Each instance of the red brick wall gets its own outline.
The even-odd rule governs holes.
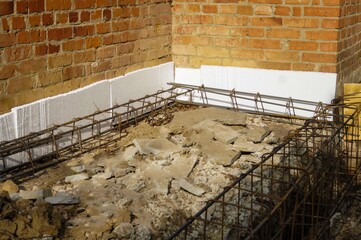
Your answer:
[[[156,65],[171,60],[171,4],[169,0],[37,0],[18,0],[14,1],[0,0],[0,113],[8,111],[11,107],[24,104],[32,101],[72,90],[99,80],[115,77],[136,69]]]
[[[340,50],[338,58],[339,68],[339,88],[341,92],[342,84],[344,82],[350,82],[359,83],[361,80],[361,0],[340,0],[341,2],[340,34],[340,44],[339,48]]]
[[[211,0],[174,0],[173,5],[173,59],[178,67],[198,67],[202,64],[236,66],[256,68],[330,72],[336,72],[338,47],[338,31],[340,11],[340,0]]]

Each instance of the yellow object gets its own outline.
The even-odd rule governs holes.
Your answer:
[[[350,104],[355,104],[356,106],[361,107],[361,84],[357,84],[351,83],[353,84],[344,84],[344,91],[345,103]],[[357,133],[356,131],[358,130],[358,136],[357,140],[360,140],[361,132],[361,128],[357,126],[357,129],[351,128],[348,129],[348,133],[350,134],[354,133],[355,134]],[[344,110],[344,114],[350,116],[355,110],[351,108],[345,108]],[[358,126],[361,122],[361,114],[359,114],[358,117]],[[349,136],[348,139],[352,139],[352,136]]]

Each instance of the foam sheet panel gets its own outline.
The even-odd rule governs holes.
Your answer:
[[[0,116],[0,127],[1,125],[0,132],[0,142],[7,141],[11,140],[16,138],[15,121],[14,116],[15,116],[13,112],[9,112],[11,113],[4,114]],[[20,157],[18,156],[11,156],[4,159],[5,160],[5,164],[10,167],[15,165],[18,164]],[[5,166],[3,166],[3,161],[0,161],[0,169],[3,169]]]
[[[201,66],[200,73],[195,69],[176,69],[176,82],[195,85],[199,85],[203,84],[208,87],[232,90],[233,89],[244,92],[257,93],[288,98],[299,99],[318,102],[330,103],[335,96],[336,82],[336,74],[328,73],[272,70],[242,68],[238,67],[206,66]],[[228,97],[217,96],[213,94],[206,94],[209,99],[209,103],[226,107],[230,106]],[[310,117],[313,115],[314,108],[312,109],[306,105],[299,104],[294,107],[307,108],[311,111],[296,110],[296,115]],[[265,103],[264,108],[270,108],[273,113],[285,113],[285,108],[271,105]],[[240,107],[251,110],[255,109],[255,105],[253,101],[243,101]],[[189,79],[195,79],[192,81]]]

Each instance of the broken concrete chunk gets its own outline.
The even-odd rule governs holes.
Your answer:
[[[182,149],[181,147],[174,144],[167,139],[163,138],[158,138],[156,139],[135,139],[133,142],[139,153],[143,155],[152,154],[156,155],[157,154],[164,153],[168,153],[170,154],[181,151]]]
[[[113,233],[115,233],[117,237],[125,238],[130,239],[133,237],[134,233],[134,229],[132,224],[130,223],[121,223],[121,224],[114,228]]]
[[[79,203],[79,199],[78,196],[76,196],[70,193],[66,192],[58,192],[55,196],[51,197],[49,197],[45,198],[45,202],[47,202],[54,205],[62,204],[66,205],[77,204]]]
[[[181,130],[183,128],[190,128],[195,125],[207,119],[216,121],[226,125],[240,125],[245,126],[246,122],[247,114],[219,108],[214,108],[204,108],[182,112],[176,112],[172,121],[170,124],[171,131]]]
[[[183,178],[182,177],[179,181],[179,185],[181,188],[194,195],[199,196],[203,195],[206,192],[203,189],[196,186],[188,182]]]
[[[108,169],[106,169],[105,172],[101,173],[98,173],[92,176],[92,178],[97,179],[110,179],[114,175],[112,171]]]
[[[80,173],[82,174],[78,174],[65,177],[65,182],[67,183],[71,183],[83,180],[85,180],[89,179],[89,178],[88,174],[84,173]]]
[[[138,149],[137,148],[133,146],[130,146],[126,148],[123,153],[123,159],[127,161],[129,161],[133,159],[134,159],[135,156],[138,151]]]
[[[269,128],[265,127],[252,126],[244,132],[243,133],[245,134],[245,138],[249,141],[251,141],[255,143],[259,143],[263,141],[263,139],[269,135],[271,131]]]
[[[235,141],[232,147],[232,149],[236,150],[237,151],[247,152],[250,153],[260,151],[264,148],[263,145],[259,144],[256,144],[252,142],[248,141],[247,140],[244,136],[241,136]]]
[[[236,151],[232,150],[232,148],[227,145],[224,144],[216,141],[213,141],[203,145],[201,147],[202,155],[207,159],[216,163],[224,166],[228,166],[232,165],[233,162],[240,157],[241,153],[240,151]]]
[[[79,173],[84,172],[86,170],[84,165],[81,165],[72,167],[71,168],[74,172]]]
[[[41,189],[37,190],[27,191],[20,190],[19,195],[20,198],[28,200],[33,200],[41,198],[44,198],[52,196],[52,191],[49,189]]]
[[[154,162],[151,162],[146,169],[142,172],[142,177],[143,175],[144,179],[149,179],[150,182],[155,186],[155,190],[156,190],[165,194],[168,192],[168,186],[171,179],[170,179],[169,175],[165,172],[161,166]]]
[[[117,183],[119,184],[120,183],[125,185],[126,187],[127,188],[132,190],[136,192],[138,192],[142,189],[146,187],[144,180],[136,178],[138,177],[136,176],[132,176],[124,179],[120,179],[122,178],[117,179]]]
[[[209,120],[205,120],[194,126],[193,127],[194,129],[201,130],[207,130],[213,133],[216,140],[220,141],[221,142],[229,144],[235,141],[239,135],[239,133],[231,128],[223,125],[214,121],[207,119]]]
[[[164,167],[164,171],[171,177],[175,179],[184,178],[188,176],[191,172],[193,168],[197,161],[198,157],[194,156],[186,157],[178,155],[174,159],[171,164],[171,165]]]

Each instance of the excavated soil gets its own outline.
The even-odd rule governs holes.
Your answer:
[[[121,150],[112,155],[108,155],[102,150],[69,161],[43,171],[34,178],[17,186],[11,182],[3,183],[0,187],[3,191],[0,196],[0,239],[15,239],[22,238],[47,239],[164,239],[183,222],[202,208],[207,200],[215,196],[243,172],[247,171],[253,163],[259,162],[262,155],[270,151],[291,131],[298,126],[282,122],[277,119],[213,108],[200,108],[175,113],[172,121],[166,125],[154,127],[145,122],[128,129],[128,135],[120,141]]]

